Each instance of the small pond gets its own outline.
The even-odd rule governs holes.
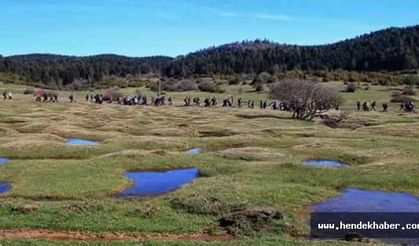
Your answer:
[[[193,148],[186,151],[186,153],[193,155],[197,155],[202,153],[203,152],[202,148],[196,147],[197,148]]]
[[[196,168],[190,168],[192,169],[172,170],[164,172],[149,171],[133,172],[128,172],[124,174],[124,176],[134,182],[134,185],[120,193],[119,193],[118,197],[133,197],[137,196],[142,197],[149,197],[163,195],[177,190],[181,188],[186,184],[191,183],[200,176],[199,170]]]
[[[326,160],[307,160],[303,162],[305,165],[317,167],[334,168],[341,168],[347,166],[347,164],[341,163],[336,161]]]
[[[347,189],[338,197],[329,199],[322,203],[314,206],[313,208],[315,212],[419,212],[419,198],[413,195],[406,193],[396,193],[377,191],[370,191],[355,189]]]
[[[11,188],[8,184],[4,183],[0,183],[0,194],[6,193],[10,191],[11,189]]]
[[[86,146],[94,146],[99,144],[99,142],[90,140],[87,140],[75,138],[70,138],[72,139],[68,139],[67,142],[69,145]]]
[[[0,157],[0,166],[3,165],[8,164],[10,161],[10,159],[6,158]]]

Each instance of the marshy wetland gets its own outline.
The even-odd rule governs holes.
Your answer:
[[[77,103],[35,103],[31,95],[23,95],[24,87],[13,86],[14,101],[0,102],[0,156],[12,160],[6,165],[0,165],[0,243],[62,244],[59,237],[16,237],[9,231],[34,232],[76,233],[95,238],[107,233],[122,235],[118,240],[91,242],[96,244],[135,245],[135,241],[151,241],[157,244],[187,244],[193,241],[232,245],[358,245],[350,242],[330,241],[307,241],[309,217],[314,205],[340,198],[349,199],[342,203],[370,209],[377,205],[374,196],[378,194],[380,203],[388,201],[388,207],[398,208],[397,199],[416,207],[419,193],[419,137],[419,115],[399,113],[397,104],[391,105],[390,113],[374,112],[358,112],[354,110],[357,100],[375,100],[379,102],[390,99],[391,92],[387,87],[371,86],[371,90],[344,95],[345,101],[343,109],[351,112],[348,118],[335,129],[316,122],[292,120],[287,112],[255,109],[178,107],[186,93],[173,93],[175,107],[126,107],[114,104],[95,105],[86,103],[80,98]],[[156,172],[160,176],[171,170],[191,169],[202,178],[184,181],[181,189],[173,189],[158,195],[120,199],[114,196],[135,187],[130,172]],[[319,168],[301,164],[305,160],[332,160],[349,165],[341,168]],[[95,147],[70,145],[68,139],[95,139]],[[245,91],[242,97],[265,98],[265,94]],[[219,97],[238,92],[237,87],[230,86],[225,94],[215,94]],[[259,219],[257,228],[246,219],[252,216]],[[188,152],[195,146],[199,146],[204,152]],[[223,227],[225,221],[230,221],[234,228]],[[391,192],[389,198],[378,192]],[[330,83],[334,86],[343,87],[343,83]],[[128,94],[135,89],[124,89]],[[0,90],[7,86],[0,84]],[[332,207],[340,205],[333,202]]]

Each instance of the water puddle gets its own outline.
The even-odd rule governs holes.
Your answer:
[[[68,139],[67,142],[69,145],[84,146],[94,146],[99,144],[99,142],[90,140],[79,139],[75,138],[70,138],[72,139]]]
[[[347,166],[347,164],[341,163],[336,161],[326,160],[307,160],[303,162],[306,165],[316,167],[334,168],[341,168]]]
[[[0,166],[3,165],[5,165],[9,163],[10,161],[10,159],[6,158],[0,157]]]
[[[8,184],[4,183],[0,183],[0,194],[6,193],[10,191],[11,189],[11,188]]]
[[[191,183],[200,176],[198,168],[190,168],[192,169],[172,170],[165,172],[146,171],[136,172],[128,172],[124,174],[125,177],[133,181],[134,183],[133,187],[128,188],[119,194],[118,197],[149,197],[163,195],[177,190],[181,188],[186,184]]]
[[[419,212],[419,198],[413,195],[406,193],[396,193],[377,191],[370,191],[355,189],[347,189],[338,197],[329,199],[322,203],[314,206],[313,208],[315,212]]]
[[[193,148],[186,151],[186,153],[193,155],[197,155],[202,153],[203,152],[202,148],[196,147],[197,148]]]

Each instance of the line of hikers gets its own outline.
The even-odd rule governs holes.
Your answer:
[[[173,106],[173,99],[170,97],[167,98],[167,104],[165,96],[152,97],[149,102],[145,95],[129,96],[121,97],[123,96],[115,96],[115,97],[108,95],[88,93],[85,97],[85,101],[90,103],[101,104],[104,102],[111,103],[115,101],[122,105],[143,105],[162,106],[166,105]],[[267,100],[260,100],[259,105],[259,109],[267,109],[268,107],[274,110],[290,111],[299,105],[294,106],[286,102],[273,101],[269,104]],[[241,97],[237,99],[235,104],[233,97],[227,97],[222,100],[222,107],[234,107],[243,108],[247,103],[247,107],[251,109],[255,108],[255,101],[253,100],[244,101]],[[35,101],[38,102],[47,102],[58,103],[58,93],[39,90],[34,93]],[[376,101],[371,102],[367,101],[363,102],[357,101],[357,111],[378,111]],[[201,106],[201,99],[198,97],[192,97],[188,96],[183,99],[185,107],[196,106]],[[416,112],[416,107],[413,101],[408,101],[400,103],[400,111],[407,112]],[[206,97],[203,102],[203,107],[214,107],[218,105],[217,97]],[[3,100],[12,100],[13,98],[11,91],[5,91],[1,94],[3,95]],[[389,103],[385,102],[381,104],[382,112],[389,112]],[[71,94],[69,97],[70,102],[74,103],[76,100],[75,94]]]
[[[357,110],[360,111],[361,111],[362,108],[362,111],[377,111],[377,105],[376,101],[373,101],[371,104],[370,101],[365,101],[362,105],[360,101],[357,101]],[[402,102],[400,106],[400,110],[406,112],[416,112],[415,104],[411,101],[406,101],[408,102]],[[382,112],[388,112],[389,110],[389,103],[385,102],[383,103],[382,104]]]
[[[359,101],[357,101],[357,110],[360,111],[361,111],[361,107],[363,111],[377,111],[377,105],[376,101],[374,101],[371,103],[370,101],[366,101],[361,105],[361,102]],[[388,112],[389,108],[389,104],[385,102],[385,103],[382,104],[382,111],[384,112]]]
[[[148,100],[146,96],[138,95],[138,96],[114,97],[107,95],[99,94],[93,95],[95,94],[87,94],[85,97],[85,101],[88,102],[97,104],[101,104],[105,102],[109,103],[113,103],[115,100],[118,104],[131,106],[140,105],[148,105]],[[152,97],[150,101],[152,103],[149,105],[159,106],[167,105],[166,104],[166,98],[163,96],[160,96],[156,97]],[[169,97],[167,101],[169,106],[173,105],[172,101],[173,102],[171,97]],[[69,100],[70,98],[70,102],[75,102],[75,98],[74,95],[70,95]]]
[[[90,103],[99,104],[103,104],[104,102],[111,103],[115,101],[119,104],[124,105],[132,106],[141,105],[162,106],[166,105],[173,106],[173,101],[172,97],[168,97],[162,96],[153,97],[148,101],[147,97],[142,95],[134,96],[116,97],[112,97],[108,95],[98,94],[92,94],[90,93],[85,96],[85,101]],[[266,109],[269,107],[275,110],[291,111],[292,107],[289,103],[281,103],[278,101],[272,101],[269,105],[267,100],[261,100],[259,104],[259,109]],[[184,106],[187,107],[195,106],[200,107],[201,105],[201,99],[198,97],[192,97],[188,96],[184,98]],[[242,108],[247,102],[247,107],[252,109],[255,108],[255,100],[248,100],[246,103],[242,98],[238,98],[236,104],[237,108]],[[218,101],[216,97],[210,98],[208,97],[204,99],[203,104],[204,107],[214,107],[218,105]],[[222,107],[234,107],[234,101],[233,97],[227,97],[222,100]],[[71,103],[75,102],[75,96],[70,94],[69,99]]]
[[[274,110],[279,110],[290,111],[291,107],[289,104],[285,103],[281,103],[278,101],[272,101],[269,105],[267,100],[260,100],[259,107],[261,109],[266,109],[269,107],[273,109]],[[185,107],[194,106],[201,106],[199,97],[194,97],[192,98],[188,96],[184,98],[184,105]],[[252,109],[255,108],[255,101],[253,100],[249,100],[245,102],[242,98],[238,98],[237,101],[236,105],[238,108],[242,108],[246,102],[247,104],[247,107]],[[216,97],[206,97],[203,102],[204,102],[203,106],[206,107],[214,107],[218,105],[218,102]],[[234,98],[232,97],[227,97],[222,100],[222,107],[234,107]]]

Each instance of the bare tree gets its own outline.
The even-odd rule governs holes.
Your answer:
[[[325,87],[321,84],[303,80],[284,80],[272,86],[270,92],[270,97],[275,100],[280,100],[293,114],[293,118],[304,120],[309,120],[313,119],[315,115],[326,112],[333,108],[338,108],[342,103],[342,99],[338,92],[332,88]]]

